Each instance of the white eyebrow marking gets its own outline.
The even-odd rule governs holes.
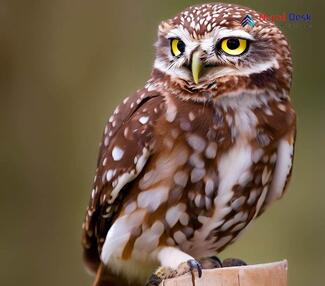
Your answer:
[[[218,31],[218,35],[217,36],[219,39],[229,37],[237,37],[246,39],[251,40],[255,40],[255,38],[250,34],[242,30],[232,30],[224,28]]]
[[[181,27],[178,27],[168,32],[167,37],[168,39],[173,38],[178,38],[182,40],[185,44],[187,49],[190,51],[191,51],[196,48],[199,43],[199,41],[193,39],[191,35],[190,35],[188,31]]]

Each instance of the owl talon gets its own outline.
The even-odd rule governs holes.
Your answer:
[[[231,267],[242,266],[246,266],[247,264],[247,263],[240,259],[234,258],[228,258],[224,260],[223,259],[222,266],[225,267]]]
[[[202,274],[202,266],[200,262],[195,260],[196,259],[190,259],[192,260],[188,260],[187,263],[190,268],[190,272],[191,270],[192,274],[195,269],[196,269],[198,273],[198,277],[201,278]]]

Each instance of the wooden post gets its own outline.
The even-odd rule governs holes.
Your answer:
[[[237,267],[219,268],[220,269],[203,270],[202,278],[198,278],[195,274],[195,286],[287,286],[287,274],[288,264],[286,260],[283,261],[270,263]],[[167,286],[185,286],[192,285],[192,276],[188,274],[175,278],[166,280],[160,285]]]

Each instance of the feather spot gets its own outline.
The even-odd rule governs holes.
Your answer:
[[[191,182],[194,183],[195,183],[201,180],[204,176],[206,172],[205,169],[201,168],[194,168],[191,173]]]
[[[184,212],[186,208],[185,204],[181,203],[178,204],[178,205],[170,207],[167,211],[165,217],[165,219],[170,228],[174,227],[175,225],[181,217]]]
[[[144,125],[145,124],[149,121],[149,116],[143,116],[139,118],[139,122]]]
[[[180,231],[176,231],[173,236],[175,241],[176,241],[177,244],[179,244],[183,243],[186,239],[186,237],[184,233]]]
[[[128,102],[129,98],[130,97],[126,97],[123,101],[123,104],[126,104]]]
[[[214,142],[210,142],[205,151],[205,155],[208,159],[212,159],[216,157],[217,151],[217,144]]]
[[[106,174],[106,179],[109,183],[110,182],[113,176],[113,170],[108,170]]]
[[[177,113],[177,108],[172,102],[168,102],[166,114],[166,120],[169,122],[173,122],[175,120]]]
[[[206,181],[205,186],[205,194],[210,197],[211,197],[214,191],[214,183],[212,179],[208,178]]]
[[[138,206],[141,208],[145,208],[149,210],[151,212],[153,212],[158,209],[160,205],[166,201],[167,201],[168,197],[168,188],[166,187],[156,187],[158,188],[153,188],[146,191],[141,192],[138,196],[137,198]]]
[[[190,121],[194,121],[196,116],[195,115],[193,112],[189,112],[188,116]]]
[[[205,164],[204,165],[204,161],[203,161],[198,153],[194,153],[190,156],[189,160],[190,164],[194,167],[199,168],[204,168]]]
[[[112,151],[112,156],[114,161],[118,161],[121,160],[124,154],[124,152],[120,147],[116,146],[115,146]]]
[[[205,140],[201,137],[195,134],[192,134],[188,136],[187,139],[188,144],[195,150],[199,152],[202,152],[204,149],[206,145],[206,144]]]
[[[104,140],[104,145],[106,148],[109,144],[109,138],[107,135]]]

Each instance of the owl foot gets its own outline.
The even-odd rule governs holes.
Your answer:
[[[242,266],[246,266],[247,264],[247,263],[240,259],[234,258],[228,258],[224,260],[223,259],[222,266],[225,267],[229,267]]]
[[[219,268],[223,267],[223,264],[220,259],[216,256],[212,256],[208,257],[200,258],[199,261],[201,264],[203,269],[210,269]]]
[[[240,259],[232,258],[228,258],[222,261],[216,256],[211,256],[209,257],[200,258],[199,261],[201,263],[202,267],[202,269],[212,269],[217,268],[228,267],[243,266],[247,265],[247,263]]]
[[[194,259],[191,259],[186,262],[181,263],[177,268],[178,269],[174,269],[170,267],[159,267],[154,274],[152,274],[145,286],[158,286],[164,279],[168,279],[180,276],[187,273],[191,273],[192,277],[192,285],[195,286],[195,276],[194,272],[196,269],[199,279],[202,275],[202,267],[200,263]]]

